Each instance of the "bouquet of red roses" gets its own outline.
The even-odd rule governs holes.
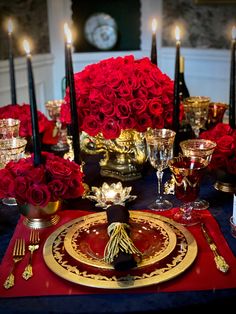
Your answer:
[[[232,129],[228,124],[222,123],[218,123],[215,127],[209,130],[205,131],[200,134],[200,138],[212,140],[216,142],[217,146],[214,151],[212,157],[209,167],[213,170],[221,169],[228,173],[236,175],[236,130]]]
[[[17,104],[13,105],[10,104],[3,107],[0,107],[0,119],[5,119],[9,118],[21,120],[20,121],[19,135],[22,137],[27,137],[32,136],[32,131],[31,116],[30,105],[25,103],[21,105]],[[48,123],[49,125],[49,121],[48,119],[43,113],[38,110],[37,113],[38,117],[39,133],[43,133],[47,128]]]
[[[165,74],[163,74],[157,66],[152,64],[149,58],[144,58],[135,60],[133,56],[126,56],[124,57],[111,58],[86,66],[81,72],[74,74],[75,83],[78,118],[80,126],[80,130],[85,132],[92,136],[96,136],[99,132],[107,139],[114,139],[120,136],[121,130],[129,129],[133,129],[139,132],[145,132],[149,127],[156,128],[171,127],[172,123],[173,101],[173,81]],[[71,122],[69,90],[67,88],[65,98],[65,104],[62,105],[61,112],[61,121],[68,124]]]
[[[0,170],[0,198],[6,198],[11,197],[15,198],[20,205],[27,204],[44,207],[50,202],[61,200],[76,198],[80,197],[84,193],[83,174],[79,165],[72,161],[68,160],[47,152],[42,152],[43,163],[36,167],[34,165],[33,153],[29,158],[22,158],[18,161],[11,161],[4,167],[6,168]]]

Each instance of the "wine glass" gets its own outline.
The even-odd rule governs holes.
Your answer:
[[[150,163],[156,170],[157,179],[158,183],[158,190],[157,188],[158,195],[157,199],[149,205],[150,209],[163,211],[172,208],[172,204],[170,201],[163,197],[162,186],[162,181],[164,169],[168,168],[168,162],[173,156],[173,146],[176,133],[169,129],[149,129],[146,133],[145,137],[147,145],[147,155]]]
[[[205,127],[208,115],[208,110],[210,102],[210,97],[206,96],[192,96],[185,98],[183,102],[184,107],[184,111],[186,119],[191,126],[194,132],[196,138],[198,138],[199,137],[200,129]]]
[[[45,105],[46,108],[50,117],[56,124],[55,130],[56,132],[55,136],[58,135],[58,139],[57,144],[51,146],[51,149],[58,152],[68,150],[67,137],[67,128],[61,123],[60,118],[60,116],[61,106],[64,102],[63,98],[58,100],[49,100]]]
[[[200,187],[200,182],[206,168],[208,164],[207,160],[200,157],[190,156],[178,156],[170,160],[168,164],[173,176],[175,184],[175,195],[177,199],[183,202],[183,203],[173,216],[173,219],[177,222],[183,225],[188,226],[194,225],[200,222],[200,217],[197,211],[193,211],[193,203],[197,198],[199,193]]]
[[[216,124],[223,121],[224,114],[225,112],[228,108],[229,107],[228,104],[220,102],[211,102],[209,105],[208,111],[208,115],[207,119],[206,128],[209,129],[213,128]]]
[[[180,142],[180,146],[184,156],[192,156],[204,158],[207,162],[209,164],[211,160],[212,155],[217,145],[216,142],[210,140],[204,139],[191,139]],[[209,208],[209,202],[203,199],[198,199],[194,201],[193,207],[197,210],[201,210]]]
[[[6,164],[12,160],[16,161],[24,157],[25,149],[27,142],[27,140],[23,138],[19,137],[15,138],[14,137],[10,139],[0,139],[0,168],[5,168]],[[2,199],[2,203],[9,206],[17,205],[15,198],[11,197],[7,197],[9,198],[4,198]]]

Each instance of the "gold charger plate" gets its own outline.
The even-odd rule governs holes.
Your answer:
[[[103,260],[105,247],[109,239],[107,232],[107,221],[106,212],[100,212],[102,213],[88,215],[86,220],[81,221],[79,218],[68,231],[64,241],[64,245],[67,252],[75,259],[82,263],[92,266],[107,269],[114,269],[113,265],[107,263]],[[132,213],[130,219],[130,237],[135,245],[142,254],[142,258],[137,267],[139,268],[153,264],[168,256],[174,249],[177,241],[175,232],[164,222],[155,218],[142,216],[136,213]]]
[[[51,271],[60,277],[70,282],[91,287],[111,289],[129,289],[147,286],[167,281],[183,273],[194,261],[197,255],[197,244],[195,239],[191,233],[183,226],[175,222],[171,219],[155,214],[139,211],[130,211],[130,215],[131,219],[138,216],[146,218],[147,220],[155,218],[164,222],[176,233],[177,241],[175,248],[168,256],[149,266],[144,267],[123,272],[119,272],[112,269],[102,269],[85,264],[78,261],[71,257],[65,249],[64,242],[70,228],[80,220],[82,223],[87,220],[89,215],[75,219],[61,226],[49,236],[44,245],[43,252],[44,261]],[[90,215],[99,215],[96,213]]]

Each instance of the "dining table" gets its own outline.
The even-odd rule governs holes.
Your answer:
[[[3,288],[3,283],[12,265],[12,253],[13,242],[19,234],[23,237],[28,238],[30,230],[23,222],[24,218],[21,214],[18,206],[8,206],[0,203],[0,313],[116,313],[186,313],[192,310],[197,311],[212,312],[218,310],[226,311],[234,308],[236,296],[236,239],[232,236],[230,228],[230,218],[233,212],[233,194],[219,191],[214,188],[215,177],[211,172],[207,172],[201,182],[199,197],[208,201],[210,205],[208,209],[199,211],[201,218],[205,223],[210,234],[217,246],[219,252],[226,260],[229,265],[229,269],[225,274],[216,268],[213,253],[203,234],[199,224],[185,227],[197,242],[197,253],[191,265],[173,277],[163,282],[152,283],[143,287],[135,287],[128,289],[113,289],[97,287],[90,287],[79,283],[71,282],[51,270],[45,262],[43,255],[44,244],[51,235],[57,231],[59,227],[75,219],[97,213],[103,213],[104,209],[96,207],[94,202],[86,198],[81,198],[74,200],[70,200],[63,205],[59,213],[60,219],[56,225],[40,229],[40,249],[34,253],[34,276],[27,281],[21,278],[22,265],[17,265],[15,286],[9,289]],[[164,212],[148,210],[148,204],[156,198],[157,188],[157,180],[155,170],[146,162],[141,169],[142,177],[135,180],[122,182],[123,186],[132,187],[130,194],[137,196],[137,198],[125,204],[129,211],[135,214],[142,213],[150,213],[154,215],[158,215],[172,219],[173,213],[180,205],[174,194],[168,194],[173,204],[173,209]],[[114,178],[101,176],[99,162],[101,155],[91,155],[83,154],[84,166],[84,182],[90,187],[100,187],[105,181],[109,184],[120,180]],[[169,181],[171,175],[169,169],[165,169],[163,182]]]

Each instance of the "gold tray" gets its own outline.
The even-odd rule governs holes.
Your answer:
[[[183,273],[194,261],[197,255],[197,244],[195,239],[191,233],[183,226],[175,222],[171,219],[155,214],[139,211],[130,211],[130,215],[131,219],[138,217],[147,221],[155,219],[166,223],[176,233],[177,243],[174,249],[169,255],[157,262],[151,265],[123,272],[116,271],[113,269],[102,269],[85,264],[78,261],[71,257],[65,249],[64,244],[64,240],[70,230],[76,223],[79,227],[78,220],[83,224],[89,217],[101,215],[99,213],[91,214],[73,220],[61,226],[49,236],[45,243],[43,251],[44,261],[51,271],[60,277],[70,282],[91,287],[111,289],[129,289],[147,286],[167,281]]]
[[[89,215],[82,222],[79,218],[68,231],[64,241],[64,245],[66,250],[72,257],[80,262],[91,266],[108,269],[114,269],[113,265],[106,263],[103,259],[103,255],[105,247],[109,239],[107,232],[107,219],[105,211],[100,213]],[[147,218],[133,213],[129,221],[131,228],[130,237],[135,245],[142,254],[141,262],[138,263],[137,267],[139,268],[153,264],[168,256],[174,249],[177,241],[175,232],[164,222],[152,217]]]

